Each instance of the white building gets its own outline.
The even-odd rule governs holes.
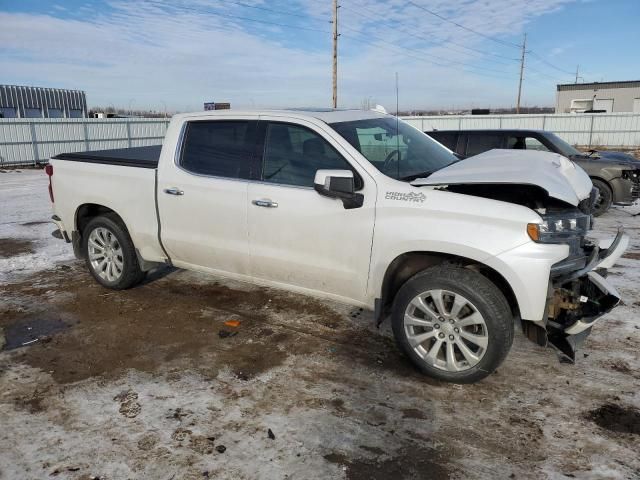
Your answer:
[[[592,110],[610,112],[631,112],[640,113],[640,80],[636,81],[602,82],[567,84],[557,84],[556,105],[556,113],[580,113]]]

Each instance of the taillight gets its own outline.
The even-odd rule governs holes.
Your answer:
[[[51,178],[53,175],[53,167],[50,163],[45,166],[45,172],[49,178],[49,184],[48,189],[50,197],[51,202],[54,203],[54,198],[52,186],[52,182]]]

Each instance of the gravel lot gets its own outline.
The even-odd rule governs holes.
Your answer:
[[[461,386],[440,383],[419,375],[394,347],[388,323],[376,330],[371,314],[337,304],[172,269],[155,272],[141,287],[114,293],[97,285],[64,242],[53,238],[45,176],[41,171],[0,172],[0,346],[0,478],[127,479],[274,479],[545,478],[640,479],[640,291],[640,224],[639,207],[616,209],[597,220],[595,235],[605,239],[623,224],[632,236],[631,248],[609,277],[624,297],[624,304],[596,325],[575,365],[560,364],[552,351],[532,345],[518,330],[512,351],[501,369],[480,384]],[[235,327],[224,324],[232,319],[240,323]]]

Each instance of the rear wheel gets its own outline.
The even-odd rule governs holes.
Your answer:
[[[399,346],[423,373],[442,380],[458,383],[470,383],[478,381],[493,372],[502,363],[512,345],[514,328],[511,310],[504,296],[492,282],[477,272],[454,266],[436,266],[428,269],[414,276],[403,285],[395,298],[392,317],[394,335]]]
[[[612,203],[613,198],[613,194],[611,189],[608,184],[603,181],[596,179],[592,179],[592,183],[598,190],[598,195],[597,195],[593,209],[593,216],[599,216],[605,213],[610,207]]]
[[[95,279],[105,287],[118,290],[129,288],[143,280],[145,274],[140,268],[133,243],[126,229],[117,216],[113,215],[105,215],[92,219],[87,225],[83,234],[83,244],[87,267]]]

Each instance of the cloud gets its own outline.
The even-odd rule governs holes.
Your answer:
[[[298,2],[245,0],[236,2],[141,0],[136,2],[114,1],[99,7],[94,4],[51,14],[0,12],[0,65],[6,82],[84,89],[91,105],[127,105],[134,99],[136,107],[162,108],[163,102],[172,110],[200,110],[204,101],[229,101],[236,106],[328,106],[331,96],[330,5],[312,0]],[[513,51],[430,16],[406,1],[364,1],[345,3],[340,19],[339,97],[341,106],[358,106],[363,98],[371,95],[383,104],[394,105],[394,73],[400,73],[401,107],[449,106],[453,98],[458,105],[480,100],[489,105],[510,105],[512,95],[505,95],[505,86],[513,87],[517,73],[517,63],[481,54],[475,50],[511,55]],[[419,4],[489,36],[505,38],[519,32],[530,20],[559,9],[569,0],[461,0],[457,2],[416,0]],[[299,16],[282,16],[268,10],[295,11]],[[294,29],[277,24],[292,25],[315,30]],[[262,8],[247,8],[244,4]]]

